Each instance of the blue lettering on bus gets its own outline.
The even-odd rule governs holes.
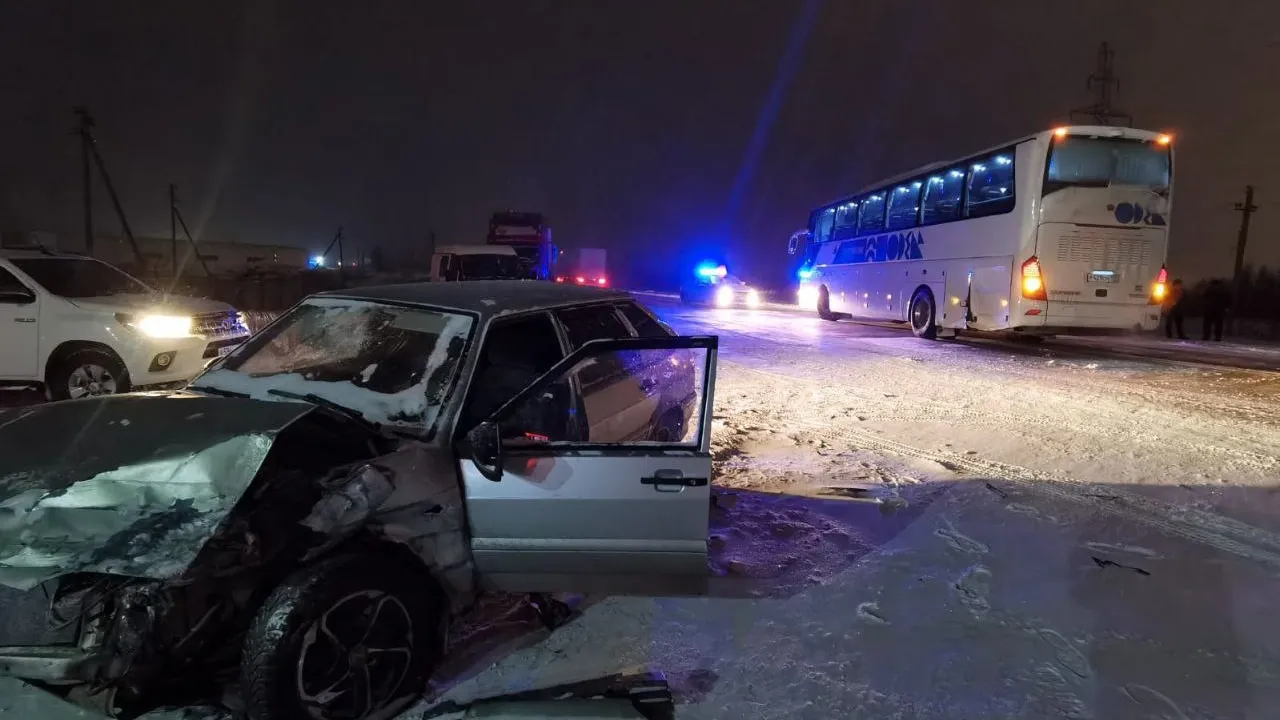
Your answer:
[[[1167,223],[1162,213],[1149,210],[1136,203],[1123,202],[1116,204],[1113,208],[1115,219],[1122,224],[1143,224],[1151,226],[1163,226]]]
[[[921,232],[913,230],[850,239],[841,243],[836,249],[832,264],[857,264],[906,260],[924,260],[924,239]]]

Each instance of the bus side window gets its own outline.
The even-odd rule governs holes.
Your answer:
[[[1011,151],[990,156],[974,162],[969,167],[967,217],[979,217],[1008,212],[1014,208],[1015,203],[1013,154]]]
[[[889,195],[888,219],[887,230],[897,230],[915,227],[917,223],[922,184],[920,181],[911,181],[893,189]]]
[[[930,176],[925,182],[922,216],[922,224],[927,225],[955,220],[961,218],[961,205],[965,174],[962,169],[952,168],[936,175]]]
[[[815,229],[815,242],[822,243],[831,239],[832,231],[836,212],[834,208],[828,208],[821,211],[816,223]]]
[[[858,224],[858,234],[862,234],[880,232],[884,230],[886,201],[884,192],[877,192],[866,197],[861,203]]]
[[[850,202],[838,206],[836,212],[835,227],[852,227],[857,225],[857,202]]]

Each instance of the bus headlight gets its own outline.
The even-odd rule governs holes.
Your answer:
[[[750,308],[756,308],[760,306],[761,300],[759,292],[755,289],[749,289],[746,294],[745,301],[746,306]]]
[[[797,301],[800,308],[808,310],[817,310],[819,293],[817,286],[805,285],[800,285],[797,295]]]
[[[722,285],[717,290],[715,296],[715,304],[719,307],[728,307],[733,304],[734,294],[733,289],[726,285]]]

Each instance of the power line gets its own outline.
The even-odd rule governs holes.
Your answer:
[[[1117,109],[1113,105],[1113,92],[1119,89],[1119,78],[1114,75],[1113,68],[1114,52],[1105,40],[1099,45],[1096,69],[1086,78],[1086,88],[1094,93],[1094,102],[1090,105],[1070,110],[1070,116],[1073,122],[1079,117],[1091,118],[1098,125],[1112,125],[1114,120],[1122,120],[1124,126],[1132,126],[1132,115]]]

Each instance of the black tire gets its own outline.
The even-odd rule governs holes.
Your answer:
[[[245,637],[241,667],[241,691],[247,720],[354,720],[382,713],[389,718],[419,697],[443,653],[448,617],[448,600],[423,569],[364,554],[341,555],[292,574],[274,589],[260,608]],[[358,672],[355,662],[365,669],[365,702],[360,703],[359,690],[353,681],[343,693],[343,674],[354,679]],[[307,700],[323,694],[332,695],[329,707]],[[360,638],[349,647],[327,638],[341,638],[345,635]],[[341,612],[351,612],[345,619],[356,625],[344,628]],[[323,636],[318,632],[322,622],[329,632]],[[340,712],[352,703],[352,713]],[[362,714],[355,711],[356,704],[366,710]],[[363,629],[359,625],[365,618],[370,622]]]
[[[821,286],[819,290],[818,305],[818,314],[821,319],[829,321],[837,321],[839,317],[838,313],[833,313],[830,308],[830,298],[829,291],[826,286]]]
[[[132,386],[126,367],[115,353],[105,348],[83,348],[72,352],[54,361],[51,366],[45,382],[52,400],[64,400],[93,395],[115,394],[128,392]],[[107,374],[92,381],[97,383],[97,388],[104,388],[108,385],[102,378],[110,378],[110,390],[101,390],[90,387],[82,394],[72,391],[73,377],[79,371],[88,368],[99,368]]]
[[[938,330],[936,323],[936,305],[931,291],[925,287],[916,292],[911,301],[908,318],[913,334],[919,338],[931,340],[936,339]]]

